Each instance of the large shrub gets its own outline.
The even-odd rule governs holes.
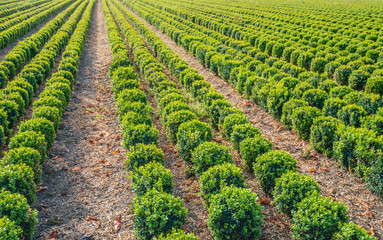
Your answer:
[[[45,158],[47,152],[47,148],[45,139],[44,135],[40,133],[36,133],[35,131],[27,131],[25,132],[20,132],[10,139],[9,146],[10,150],[22,147],[28,147],[37,150],[42,158]]]
[[[303,93],[302,99],[307,102],[310,106],[320,108],[318,109],[322,109],[324,105],[324,102],[328,99],[328,95],[325,91],[318,89],[310,89]]]
[[[354,91],[349,87],[347,86],[339,86],[331,89],[329,95],[331,98],[335,98],[336,97],[342,99],[348,94]]]
[[[349,78],[349,85],[352,89],[357,90],[362,90],[365,86],[367,82],[367,80],[370,76],[370,74],[364,71],[360,70],[357,70],[353,71]]]
[[[277,150],[273,150],[275,151],[270,151],[264,154],[257,158],[257,160],[254,165],[254,172],[262,189],[269,195],[274,189],[276,180],[280,177],[285,173],[289,171],[296,171],[296,167],[297,161],[288,153],[283,151]]]
[[[55,135],[56,137],[55,129],[53,123],[48,120],[44,118],[35,118],[21,123],[19,129],[20,133],[28,131],[35,131],[36,133],[40,133],[44,135],[48,150],[54,145]]]
[[[249,138],[244,139],[241,143],[239,149],[240,154],[244,162],[244,166],[246,170],[251,171],[253,171],[253,167],[254,163],[256,163],[258,157],[262,155],[267,152],[272,150],[272,143],[260,135],[256,135],[255,137]]]
[[[292,117],[293,127],[294,129],[297,133],[300,138],[304,139],[308,139],[310,135],[310,132],[311,126],[315,118],[321,115],[321,111],[315,107],[311,107],[307,106],[308,107],[302,107],[296,108],[293,112]]]
[[[381,95],[383,95],[383,77],[371,77],[367,80],[365,88],[365,92],[369,93],[373,93]]]
[[[170,194],[154,190],[150,190],[144,195],[140,197],[136,197],[132,209],[134,216],[134,226],[135,230],[134,233],[137,238],[140,239],[150,240],[157,236],[170,233],[174,229],[180,229],[186,220],[187,214],[187,209],[183,207],[183,201],[180,199]]]
[[[224,187],[219,194],[212,196],[209,209],[208,208],[209,216],[208,224],[216,240],[229,240],[233,239],[244,240],[254,240],[258,238],[260,234],[260,227],[263,222],[262,208],[259,203],[257,203],[258,198],[257,198],[256,194],[247,189],[232,187]]]
[[[341,66],[337,68],[334,73],[334,79],[338,84],[343,85],[348,85],[349,81],[349,78],[352,72],[352,69],[350,67],[346,66]]]
[[[126,168],[129,170],[135,170],[142,166],[143,166],[153,161],[158,162],[162,164],[164,163],[164,154],[161,149],[157,148],[154,144],[147,144],[139,143],[134,146],[131,146],[128,153],[127,152]]]

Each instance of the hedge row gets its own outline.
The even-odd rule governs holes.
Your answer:
[[[172,51],[151,31],[117,2],[112,0],[119,7],[126,17],[144,37],[156,55],[188,92],[195,96],[195,100],[201,102],[211,116],[216,114],[219,128],[225,137],[235,146],[239,146],[239,151],[242,156],[248,156],[246,165],[251,167],[256,175],[263,190],[274,195],[276,205],[281,211],[292,215],[294,237],[299,239],[318,238],[330,239],[335,233],[342,233],[341,227],[347,223],[347,209],[345,205],[323,197],[319,193],[319,186],[312,178],[296,173],[296,160],[286,152],[280,151],[272,151],[272,145],[260,135],[259,130],[253,127],[242,112],[236,110],[219,94],[194,70],[176,54]],[[210,167],[206,172],[201,174],[201,190],[209,194],[213,194],[221,188],[221,193],[213,195],[206,203],[209,207],[209,225],[216,239],[242,239],[256,239],[260,231],[254,227],[259,225],[257,210],[248,210],[250,204],[255,196],[241,189],[243,183],[240,172],[230,165],[230,159],[224,151],[211,142],[200,143],[194,140],[206,135],[207,130],[193,120],[189,120],[178,128],[178,149],[182,150],[181,146],[194,147],[195,143],[199,144],[192,153],[191,161],[197,174]],[[235,215],[242,217],[240,221],[228,213],[228,210],[241,210],[249,215]],[[136,61],[144,66],[155,65],[145,56],[144,61]],[[134,52],[137,45],[146,46],[142,43],[132,42],[128,40]],[[159,84],[153,80],[155,88],[167,80],[157,77]],[[171,90],[175,85],[166,83],[170,90],[169,96],[178,90]],[[134,30],[125,32],[128,38],[133,38]],[[137,54],[140,58],[146,53],[140,48]],[[236,219],[227,225],[227,219]],[[169,120],[171,115],[162,118]],[[359,234],[367,234],[366,230]],[[189,141],[180,142],[188,138]],[[151,80],[150,74],[146,77]],[[237,187],[225,187],[231,185]],[[160,66],[156,67],[160,71]],[[250,231],[249,226],[253,226]]]
[[[52,37],[40,52],[32,59],[31,63],[24,67],[16,79],[10,82],[6,88],[0,90],[0,107],[2,116],[5,120],[1,122],[0,129],[0,143],[4,143],[6,136],[10,134],[19,117],[23,115],[27,106],[30,104],[37,89],[51,73],[51,70],[54,65],[54,61],[67,43],[77,24],[85,7],[84,2],[82,8],[77,8],[82,1],[80,0],[73,5],[65,15],[69,15],[73,12],[69,19],[63,18],[59,20],[65,23]],[[45,102],[51,102],[50,105],[61,105],[56,101],[45,98],[34,101],[34,106],[38,106]],[[22,56],[18,54],[5,56],[8,60],[13,56]],[[52,76],[59,79],[62,75],[56,73]],[[22,51],[19,47],[19,53],[28,53],[28,50]],[[50,29],[43,29],[43,33],[50,31]],[[13,63],[9,61],[4,61],[0,64],[9,63]],[[15,69],[13,69],[13,76],[15,73]]]
[[[58,72],[47,82],[47,86],[41,94],[39,100],[41,104],[34,106],[33,110],[32,119],[22,122],[16,135],[10,139],[9,150],[0,162],[0,235],[2,239],[32,239],[37,220],[36,216],[37,214],[36,210],[31,210],[30,205],[34,202],[36,191],[36,185],[40,182],[41,172],[41,166],[54,142],[58,124],[66,107],[69,102],[71,91],[77,75],[78,66],[81,54],[85,41],[95,0],[83,2],[68,21],[68,25],[76,25],[79,15],[81,19],[78,23],[68,44],[59,65]],[[52,106],[52,102],[61,104]],[[49,101],[40,101],[45,98]]]
[[[2,87],[8,83],[21,69],[27,61],[28,61],[32,58],[38,53],[40,49],[50,38],[62,25],[73,12],[80,3],[80,1],[73,4],[67,9],[61,13],[57,15],[54,19],[49,22],[36,33],[30,37],[26,38],[18,43],[14,48],[5,55],[4,59],[0,64],[0,87]]]
[[[158,143],[158,130],[153,126],[150,114],[152,110],[148,103],[146,95],[140,88],[139,80],[136,76],[134,68],[130,62],[128,50],[123,39],[120,36],[117,26],[105,0],[103,0],[102,5],[107,27],[107,33],[113,55],[113,60],[110,67],[110,75],[112,79],[112,87],[116,101],[117,109],[123,133],[123,143],[125,148],[129,150],[126,165],[127,170],[130,170],[130,177],[132,181],[133,189],[136,194],[133,206],[135,235],[138,239],[197,239],[191,234],[185,235],[180,229],[186,220],[187,214],[187,209],[183,207],[183,200],[172,195],[173,191],[172,175],[169,169],[164,168],[164,153],[156,146]],[[112,5],[110,10],[115,11]]]
[[[215,49],[206,50],[207,46],[199,41],[190,41],[186,44],[187,40],[191,38],[186,32],[176,29],[177,23],[170,24],[162,22],[157,16],[161,14],[147,11],[135,9],[150,22],[158,27],[200,60],[203,64],[222,77],[241,93],[256,102],[278,119],[288,128],[293,128],[301,138],[310,140],[315,149],[337,159],[340,165],[365,178],[368,187],[378,195],[382,194],[383,174],[379,173],[381,164],[374,164],[380,162],[383,144],[380,127],[381,119],[379,114],[383,101],[378,95],[356,92],[349,87],[339,86],[330,80],[325,80],[318,75],[308,72],[302,72],[295,78],[282,73],[277,68],[261,62],[252,60],[235,50],[219,46]],[[333,117],[324,121],[320,120],[322,116]],[[329,120],[335,128],[327,129]],[[347,134],[355,138],[344,140]],[[234,61],[231,56],[237,56]],[[366,116],[369,114],[375,114],[375,116]],[[374,136],[369,139],[365,136]],[[243,58],[240,62],[238,58]],[[205,50],[204,54],[200,53]]]
[[[7,1],[2,1],[0,4],[1,4],[0,9],[0,18],[2,18],[14,13],[16,13],[19,11],[30,8],[32,5],[33,7],[35,3],[31,3],[25,4],[22,2],[18,0],[5,0]]]
[[[11,20],[17,16],[22,15],[26,13],[31,10],[36,9],[42,6],[38,6],[48,2],[48,0],[39,0],[41,1],[36,1],[26,4],[24,4],[21,6],[16,7],[16,9],[9,10],[5,13],[0,13],[0,17],[2,15],[4,16],[0,18],[0,23],[3,23],[8,21]]]

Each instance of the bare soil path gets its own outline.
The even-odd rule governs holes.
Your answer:
[[[130,209],[134,194],[131,189],[131,184],[124,169],[124,161],[126,157],[126,153],[121,144],[121,136],[120,125],[116,117],[115,104],[112,94],[108,70],[112,57],[106,33],[106,28],[101,6],[101,1],[98,1],[94,10],[86,43],[79,67],[80,71],[72,95],[72,99],[61,122],[54,147],[50,153],[49,158],[44,165],[43,179],[33,207],[38,209],[38,223],[34,239],[48,239],[50,234],[56,230],[59,239],[133,239],[132,217]],[[113,222],[121,214],[123,225],[118,233],[114,233],[112,229]]]
[[[379,239],[383,239],[383,204],[382,200],[367,189],[364,182],[359,178],[340,168],[335,161],[315,152],[310,146],[309,142],[299,139],[296,133],[285,129],[283,125],[260,107],[246,99],[242,96],[221,78],[212,73],[209,69],[200,64],[197,59],[176,43],[169,37],[140,17],[132,11],[130,11],[148,27],[177,54],[192,67],[196,69],[218,92],[224,94],[225,98],[234,106],[239,108],[246,114],[248,118],[262,133],[267,138],[273,143],[275,149],[285,150],[291,154],[297,159],[299,167],[299,172],[312,176],[319,184],[322,190],[322,194],[326,196],[330,196],[338,201],[344,202],[348,207],[350,220],[364,227],[369,230],[374,230],[375,234]]]

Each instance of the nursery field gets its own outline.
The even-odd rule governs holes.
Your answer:
[[[277,1],[255,0],[61,0],[0,0],[0,239],[78,239],[211,240],[292,239],[355,240],[383,239],[383,2],[376,0],[287,0]]]

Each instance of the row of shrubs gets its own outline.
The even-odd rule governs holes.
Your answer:
[[[40,183],[43,164],[49,151],[53,146],[59,123],[67,105],[68,105],[73,85],[75,83],[81,54],[85,41],[95,0],[84,1],[76,10],[63,27],[69,32],[68,26],[77,26],[72,35],[60,62],[58,70],[47,83],[45,88],[39,96],[33,107],[32,119],[22,122],[16,135],[10,139],[9,146],[9,150],[0,161],[0,233],[1,239],[32,239],[37,219],[37,211],[31,209],[30,205],[34,202],[36,193],[36,185]],[[82,19],[78,22],[79,16]]]
[[[136,194],[133,205],[135,236],[139,239],[196,239],[193,234],[186,234],[180,229],[186,220],[187,214],[187,209],[183,207],[183,200],[172,195],[174,186],[172,182],[172,175],[170,170],[164,167],[164,154],[161,149],[157,147],[159,134],[157,129],[153,125],[152,120],[150,115],[154,109],[148,105],[148,100],[143,90],[140,89],[140,84],[129,58],[129,53],[124,41],[119,33],[118,28],[110,11],[107,2],[103,0],[102,5],[107,27],[107,33],[113,55],[113,60],[110,67],[110,75],[112,79],[112,87],[123,134],[123,145],[128,151],[128,157],[126,161],[126,169],[130,172],[130,176],[133,190]],[[117,11],[113,5],[109,4],[112,11]],[[122,18],[116,17],[118,22]]]
[[[13,9],[3,9],[3,4],[0,8],[2,9],[0,13],[0,23],[3,23],[13,19],[17,16],[22,15],[23,15],[29,11],[30,10],[36,9],[42,6],[39,5],[43,5],[49,1],[47,0],[39,0],[41,1],[36,1],[21,5],[22,6],[18,6],[11,8]]]
[[[369,239],[375,239],[364,230],[360,230],[358,226],[348,222],[346,205],[334,201],[330,198],[324,198],[319,194],[320,190],[318,185],[312,178],[297,173],[295,158],[283,151],[272,151],[272,144],[260,134],[259,130],[254,127],[240,110],[234,108],[206,82],[171,50],[152,32],[143,24],[127,11],[123,10],[125,15],[145,38],[157,56],[194,98],[205,106],[211,117],[212,125],[220,129],[224,137],[229,140],[240,153],[248,170],[253,171],[259,180],[259,184],[266,193],[274,195],[274,202],[280,211],[292,217],[294,234],[294,238],[301,239],[323,238],[328,239],[335,235],[342,237],[349,234],[353,237],[365,237]],[[255,229],[261,221],[259,215],[260,209],[249,210],[249,206],[256,196],[245,190],[244,179],[241,174],[241,170],[232,165],[230,153],[224,147],[208,142],[211,131],[204,123],[191,119],[183,123],[178,127],[177,140],[177,148],[181,157],[191,164],[194,171],[201,180],[201,194],[209,208],[209,225],[216,239],[256,239],[259,235],[259,229]],[[162,88],[163,83],[171,87],[167,96],[172,96],[182,109],[165,117],[165,126],[169,126],[168,121],[172,121],[172,114],[176,114],[179,120],[182,112],[191,111],[186,110],[188,106],[181,101],[183,96],[178,93],[174,83],[167,83],[165,79],[153,85],[157,88]],[[242,210],[246,215],[239,214],[234,210]],[[160,107],[164,100],[160,100]],[[234,220],[228,224],[228,220]]]
[[[365,179],[370,190],[379,195],[383,193],[383,181],[381,153],[383,149],[381,126],[383,122],[382,114],[383,110],[379,110],[383,103],[381,98],[377,95],[357,92],[346,86],[339,86],[330,80],[323,80],[316,74],[308,72],[302,72],[296,79],[276,72],[272,74],[269,68],[255,68],[255,73],[251,71],[254,66],[254,62],[249,62],[246,67],[233,65],[234,60],[226,60],[227,56],[212,50],[204,55],[205,61],[201,61],[215,73],[221,76],[242,94],[256,102],[284,124],[289,129],[293,128],[302,139],[309,139],[315,149],[337,159],[341,166],[349,169]],[[152,16],[149,21],[160,27],[165,26],[162,30],[172,36],[176,36],[175,32],[182,33],[182,30],[175,30],[171,26],[160,21]],[[196,44],[190,43],[187,49],[199,59],[199,50],[205,45],[195,40]],[[329,120],[334,127],[330,129],[327,128]],[[310,133],[315,120],[314,133]],[[142,16],[150,16],[146,11]],[[178,41],[183,41],[178,34]],[[210,55],[210,64],[208,61]]]
[[[24,114],[26,108],[30,104],[37,89],[51,73],[55,60],[67,43],[76,26],[78,20],[80,19],[82,12],[72,15],[70,19],[67,19],[74,11],[83,0],[80,0],[72,6],[57,19],[52,22],[55,25],[66,22],[52,37],[40,52],[32,59],[31,63],[24,67],[16,79],[8,83],[7,87],[0,90],[0,118],[3,120],[0,124],[0,146],[5,144],[7,136],[9,136],[18,119]],[[3,61],[0,65],[4,64],[9,66],[13,66],[11,59],[17,64],[17,69],[21,69],[23,65],[31,56],[28,47],[35,45],[28,40],[25,44],[21,44],[16,47],[18,53],[11,53],[5,57],[10,61]],[[49,28],[45,28],[41,29],[41,34],[36,37],[44,37],[46,42],[53,33],[47,33],[56,31],[56,27],[52,28],[53,25],[49,24]],[[4,70],[12,69],[10,76],[16,75],[16,68],[1,68]],[[38,100],[33,103],[37,105],[42,102],[47,101],[44,97],[42,100]],[[22,53],[27,55],[25,60],[20,61],[16,60],[23,57]],[[61,77],[57,72],[54,76]],[[36,47],[35,55],[38,51]]]
[[[16,0],[7,0],[9,1],[4,1],[1,3],[0,12],[0,18],[7,18],[7,16],[32,7],[40,4],[45,0],[35,2],[31,2],[26,4]]]
[[[228,19],[228,15],[216,17],[210,16],[211,13],[203,14],[189,11],[190,7],[186,10],[179,7],[175,8],[170,7],[168,2],[162,6],[156,2],[156,4],[147,3],[163,10],[169,12],[219,33],[227,36],[218,38],[221,42],[238,50],[261,58],[271,56],[276,60],[280,59],[306,70],[310,70],[322,74],[330,78],[334,78],[339,84],[348,85],[354,89],[363,89],[372,72],[383,67],[383,38],[376,42],[377,37],[368,37],[368,40],[360,39],[356,39],[353,37],[336,36],[332,33],[328,36],[317,37],[317,33],[304,36],[301,34],[295,34],[291,37],[287,36],[285,31],[276,34],[273,30],[273,37],[259,29],[248,25],[245,27],[238,25],[237,18],[233,21]],[[370,83],[376,80],[371,78]],[[231,31],[222,30],[229,28]],[[215,35],[210,31],[209,35]],[[209,30],[201,28],[207,32]],[[257,30],[257,34],[253,33]]]
[[[54,19],[50,21],[36,33],[29,37],[24,39],[17,44],[14,48],[5,55],[4,60],[0,64],[0,87],[5,86],[8,82],[12,80],[15,75],[21,70],[26,63],[38,53],[40,49],[50,38],[62,25],[73,12],[81,1],[77,1],[77,2],[61,13],[57,15]]]

